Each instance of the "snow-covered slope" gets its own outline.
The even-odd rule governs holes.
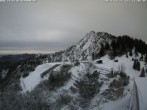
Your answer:
[[[89,63],[93,63],[95,66],[96,70],[101,72],[100,76],[100,80],[104,82],[104,83],[100,89],[100,92],[92,99],[89,107],[88,110],[98,110],[96,109],[106,110],[110,109],[111,110],[119,110],[117,109],[123,110],[127,110],[129,109],[130,99],[131,96],[134,83],[134,79],[140,75],[140,71],[137,71],[133,69],[133,65],[134,61],[132,61],[132,58],[140,60],[138,59],[141,57],[141,53],[137,56],[134,55],[134,50],[133,52],[133,56],[130,56],[126,57],[126,55],[118,56],[116,56],[114,60],[110,59],[108,54],[107,54],[100,58],[94,61],[90,60],[92,56],[93,53],[98,54],[102,47],[100,46],[104,46],[107,44],[111,44],[111,42],[115,39],[117,39],[115,37],[107,33],[101,32],[96,33],[92,31],[92,32],[89,33],[75,45],[74,45],[63,51],[57,52],[53,54],[49,55],[49,57],[48,57],[51,62],[56,61],[60,61],[62,62],[57,62],[62,65],[64,61],[70,62],[71,61],[79,60],[81,65],[77,66],[73,66],[69,71],[71,72],[72,76],[70,80],[63,86],[61,87],[54,93],[55,97],[58,97],[58,94],[62,93],[64,89],[71,97],[75,96],[74,97],[78,98],[80,94],[73,94],[70,92],[70,88],[74,86],[75,80],[80,79],[84,73],[87,67],[85,66]],[[101,98],[105,97],[101,95],[108,89],[109,89],[110,84],[114,79],[119,80],[120,76],[115,77],[117,78],[108,78],[105,72],[103,72],[103,69],[106,69],[110,71],[113,69],[115,71],[121,71],[122,67],[125,73],[130,77],[128,85],[124,87],[123,95],[116,100],[118,101],[110,101],[110,100],[106,103],[101,102]],[[28,90],[29,91],[33,90],[40,82],[44,80],[40,76],[40,74],[58,63],[47,63],[45,64],[40,65],[34,70],[36,71],[31,72],[29,76],[23,79],[21,77],[21,85],[23,89],[24,92]],[[140,61],[140,66],[141,70],[144,66],[146,68],[144,64],[145,63],[144,61]],[[102,60],[102,64],[98,64],[97,62],[98,60]],[[117,59],[117,62],[113,61]],[[48,77],[49,76],[45,77],[48,78]],[[65,108],[64,108],[62,109],[67,109]],[[59,66],[58,69],[59,71]],[[117,105],[115,106],[112,105]]]
[[[138,84],[139,88],[138,86],[139,91],[140,101],[142,107],[147,107],[145,106],[146,100],[144,96],[146,91],[144,91],[144,86],[142,86],[147,80],[146,78],[139,78],[140,72],[133,69],[133,63],[132,59],[133,57],[126,58],[126,56],[124,55],[120,57],[118,57],[114,58],[118,60],[118,62],[114,62],[114,60],[110,60],[108,57],[108,55],[107,55],[99,59],[103,61],[103,64],[95,64],[96,63],[96,60],[94,64],[96,65],[97,68],[101,67],[103,68],[112,69],[112,67],[115,71],[119,71],[120,66],[122,65],[124,66],[124,70],[130,77],[130,81],[129,85],[125,87],[123,94],[123,97],[118,99],[117,101],[110,101],[106,103],[101,103],[98,108],[97,104],[97,100],[99,100],[100,96],[100,94],[96,96],[95,97],[92,102],[90,110],[98,110],[96,109],[105,110],[128,110],[130,105],[130,100],[134,83],[134,79],[137,78],[139,79],[141,83]],[[83,68],[83,64],[78,67],[76,67],[72,68],[72,74],[76,76],[77,77],[81,77],[77,75],[79,74],[82,68]],[[101,93],[105,91],[105,90],[109,88],[109,86],[110,82],[107,82],[101,87],[100,92]],[[141,66],[140,68],[144,67],[146,68],[144,64],[144,61],[141,61]],[[141,56],[139,54],[139,56],[135,58],[137,59]],[[101,78],[105,78],[102,74]],[[147,109],[143,109],[141,110],[145,110]],[[141,93],[142,91],[143,93],[143,94]],[[95,106],[97,107],[92,107]],[[96,69],[98,70],[100,69]]]
[[[112,60],[110,59],[110,55],[106,53],[108,53],[113,50],[112,43],[112,41],[117,40],[117,38],[110,34],[102,32],[101,32],[96,33],[92,31],[89,33],[75,45],[74,45],[63,51],[57,52],[53,54],[50,54],[48,57],[49,62],[57,62],[58,60],[58,63],[46,63],[38,66],[35,70],[36,71],[31,72],[29,76],[25,78],[21,78],[21,86],[24,92],[28,91],[32,91],[40,82],[49,77],[49,75],[41,79],[40,74],[57,64],[61,65],[55,69],[60,72],[60,67],[62,66],[64,61],[67,61],[66,64],[74,61],[79,60],[80,65],[76,66],[72,63],[70,64],[72,65],[69,71],[71,73],[71,77],[63,86],[56,89],[56,91],[52,92],[55,99],[54,101],[56,102],[56,98],[62,93],[66,93],[69,97],[74,98],[79,100],[80,94],[79,92],[75,93],[75,94],[71,92],[71,87],[76,88],[75,83],[77,81],[81,80],[88,69],[90,70],[91,68],[93,72],[87,72],[89,73],[93,73],[95,70],[100,73],[99,74],[99,79],[97,79],[103,83],[101,87],[100,88],[99,93],[97,93],[89,103],[88,110],[95,110],[99,109],[104,110],[128,110],[130,106],[130,99],[132,95],[132,92],[134,83],[134,79],[140,75],[140,71],[134,70],[133,67],[134,61],[131,59],[137,59],[139,60],[142,55],[138,52],[138,56],[134,54],[136,54],[134,50],[136,50],[134,48],[131,56],[128,51],[122,51],[122,55],[117,56]],[[113,91],[113,88],[111,88],[111,84],[112,84],[114,80],[119,81],[121,78],[120,73],[122,72],[126,73],[129,77],[129,81],[128,85],[124,85],[117,88]],[[96,58],[96,60],[92,61],[92,55],[99,55],[101,49],[105,49],[105,48],[107,44],[109,45],[109,49],[103,50],[106,51],[105,54],[102,58],[101,56]],[[109,77],[108,74],[110,74],[112,70],[119,74],[116,75],[118,76],[113,77]],[[145,68],[145,63],[144,61],[140,61],[140,69]],[[115,91],[119,90],[122,86],[123,90],[119,91],[121,95],[117,96]],[[68,110],[68,106],[63,106],[63,110],[67,109]],[[94,68],[89,66],[91,65],[89,64],[94,64]],[[99,64],[100,63],[96,62],[101,60],[103,62]],[[74,106],[82,106],[78,104]],[[84,110],[80,108],[76,110]],[[113,95],[108,95],[110,94],[109,91]],[[123,55],[124,53],[128,55]],[[140,88],[138,88],[142,90],[144,89]],[[107,96],[112,98],[107,98]]]
[[[118,62],[114,62],[114,60],[110,60],[107,54],[103,57],[99,59],[103,61],[103,63],[101,64],[97,64],[96,61],[98,60],[96,60],[92,62],[80,62],[80,65],[78,66],[73,66],[70,70],[70,71],[72,74],[72,78],[62,87],[57,90],[54,94],[56,98],[60,92],[64,90],[68,92],[69,95],[76,97],[78,97],[78,94],[73,94],[69,92],[72,85],[73,87],[76,79],[76,78],[80,79],[81,77],[81,73],[83,73],[83,75],[86,68],[86,64],[89,63],[93,63],[96,67],[96,68],[99,72],[99,67],[102,68],[106,68],[111,70],[113,67],[115,71],[119,71],[120,66],[122,65],[124,66],[124,70],[130,77],[130,83],[124,89],[123,96],[116,101],[109,101],[106,103],[101,103],[101,101],[99,105],[96,105],[99,103],[96,101],[100,100],[101,96],[101,92],[102,93],[107,89],[109,88],[109,85],[112,80],[106,81],[101,88],[99,94],[97,94],[91,102],[91,103],[88,109],[91,110],[95,110],[99,109],[104,110],[119,110],[117,109],[123,110],[127,110],[129,109],[130,99],[132,92],[131,92],[133,88],[134,80],[137,76],[138,78],[140,74],[140,71],[137,71],[132,68],[133,67],[133,63],[132,58],[134,57],[129,56],[127,59],[125,55],[118,57],[114,58],[118,60]],[[27,90],[31,91],[38,83],[44,79],[41,79],[40,74],[57,63],[45,63],[47,64],[43,64],[37,67],[34,72],[31,72],[29,76],[23,79],[23,83],[24,82],[26,87],[22,89],[25,90],[23,91]],[[141,61],[141,68],[144,67],[144,63],[145,62]],[[106,78],[105,75],[100,75],[100,77],[101,79]],[[140,53],[138,57],[136,57],[137,60],[140,56]],[[142,89],[139,84],[139,89]],[[57,62],[60,63],[62,65],[63,63],[61,62]],[[59,67],[55,68],[59,70]],[[142,80],[141,77],[140,80]],[[22,84],[21,84],[22,86],[24,85]],[[117,76],[116,79],[118,78]],[[142,94],[141,92],[140,94]]]
[[[54,65],[57,63],[45,63],[47,64],[43,64],[36,67],[35,71],[31,72],[29,76],[25,78],[21,78],[21,86],[24,92],[33,90],[36,85],[39,84],[40,81],[43,80],[40,75],[42,73],[53,66]]]
[[[33,90],[35,86],[36,86],[42,81],[49,78],[47,77],[49,76],[48,73],[45,77],[41,78],[41,74],[52,67],[53,66],[57,64],[63,64],[63,62],[56,62],[54,63],[45,63],[40,65],[36,67],[34,71],[29,73],[29,76],[28,76],[24,78],[21,77],[20,79],[21,83],[22,91],[24,92]],[[54,69],[58,70],[60,66],[59,66]],[[66,65],[68,63],[67,61]]]

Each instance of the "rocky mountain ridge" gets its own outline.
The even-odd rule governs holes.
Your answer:
[[[49,59],[52,61],[65,61],[82,60],[87,60],[92,59],[92,54],[98,54],[100,51],[102,46],[104,46],[104,47],[108,44],[110,45],[113,39],[114,40],[116,37],[112,35],[105,32],[99,32],[97,33],[93,31],[92,31],[87,34],[86,34],[84,38],[80,40],[77,44],[73,45],[67,49],[63,50],[64,51],[57,52],[53,54],[49,55]]]

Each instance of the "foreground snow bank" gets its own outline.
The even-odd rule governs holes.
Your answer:
[[[138,96],[139,102],[139,106],[140,110],[147,110],[147,87],[143,86],[147,84],[147,78],[135,78],[135,81],[137,86]]]

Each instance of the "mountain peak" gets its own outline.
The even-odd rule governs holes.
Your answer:
[[[79,41],[79,42],[74,45],[71,46],[63,51],[58,52],[52,55],[50,55],[50,59],[52,59],[52,61],[73,61],[77,59],[78,60],[91,60],[93,55],[93,54],[98,55],[97,57],[99,57],[99,54],[101,50],[101,48],[106,46],[107,45],[111,44],[112,40],[115,38],[114,36],[105,32],[97,32],[97,33],[93,31],[90,31],[90,32],[86,34],[84,38]]]
[[[107,42],[109,45],[112,40],[113,36],[110,34],[103,32],[97,32],[97,33],[93,31],[90,31],[90,32],[86,34],[84,38],[79,41],[76,45],[72,46],[66,50],[65,51],[62,55],[63,59],[62,60],[70,61],[75,59],[82,60],[87,60],[91,58],[93,53],[97,53],[95,54],[99,53],[100,49],[101,49],[101,45],[105,45]]]

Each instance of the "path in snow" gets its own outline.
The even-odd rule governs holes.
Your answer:
[[[135,81],[138,93],[139,107],[139,109],[137,110],[147,110],[147,87],[146,86],[147,82],[147,78],[145,77],[146,78],[140,77],[136,78],[135,77]]]
[[[132,94],[131,99],[132,97],[131,101],[131,105],[130,110],[141,110],[139,109],[139,105],[138,92],[137,87],[135,81],[134,82],[134,86],[133,87]]]
[[[59,66],[62,64],[56,64],[50,68],[42,73],[41,73],[40,77],[41,75],[41,79],[42,78],[46,75],[52,71],[54,71],[52,70]]]

